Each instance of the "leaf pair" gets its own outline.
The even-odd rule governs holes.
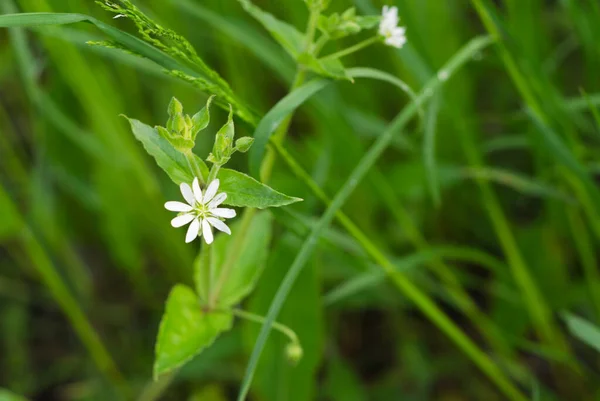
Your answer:
[[[212,246],[203,248],[195,263],[195,277],[196,293],[189,287],[179,284],[173,288],[166,303],[166,309],[162,319],[156,344],[156,355],[154,367],[154,379],[179,367],[199,353],[213,342],[219,334],[230,329],[234,320],[230,309],[252,291],[262,273],[266,259],[271,236],[272,219],[270,213],[262,212],[255,215],[251,221],[249,231],[241,237],[243,231],[232,227],[232,236],[218,236]],[[235,254],[230,253],[234,243],[239,245]],[[210,257],[206,257],[206,252],[210,252]],[[209,266],[204,265],[207,259]],[[209,303],[213,303],[209,309]]]
[[[250,176],[234,170],[221,168],[217,176],[221,182],[220,187],[221,191],[227,193],[226,205],[241,207],[263,208],[283,206],[300,201],[301,199],[285,195],[259,182]],[[189,184],[193,181],[194,176],[185,156],[159,134],[156,129],[137,120],[126,117],[130,123],[133,134],[141,142],[145,149],[155,160],[159,167],[163,169],[175,184],[179,185],[184,182]],[[194,159],[199,167],[204,181],[208,178],[208,168],[204,161],[194,154]]]

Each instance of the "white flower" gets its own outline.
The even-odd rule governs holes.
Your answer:
[[[390,46],[401,48],[407,41],[405,34],[407,28],[398,26],[399,20],[397,7],[392,7],[384,6],[382,12],[382,19],[379,26],[379,34],[385,38],[385,43]]]
[[[179,212],[181,213],[170,222],[173,227],[181,227],[189,223],[191,223],[187,231],[185,242],[188,243],[193,241],[197,237],[203,235],[206,243],[210,245],[213,241],[213,235],[211,226],[218,230],[230,235],[231,232],[229,228],[221,219],[232,218],[236,216],[235,210],[231,209],[218,207],[227,197],[226,193],[217,193],[219,185],[219,179],[213,180],[207,187],[203,195],[197,178],[194,179],[191,189],[188,184],[184,183],[180,185],[181,192],[187,203],[172,201],[165,203],[165,208],[170,211]]]

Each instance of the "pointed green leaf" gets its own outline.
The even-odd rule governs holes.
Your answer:
[[[249,176],[237,171],[228,169],[220,169],[218,175],[220,182],[220,191],[227,193],[227,197],[224,203],[231,206],[242,207],[250,207],[262,209],[270,207],[278,207],[288,205],[302,200],[303,199],[288,196],[281,193],[260,182]]]
[[[577,338],[591,347],[600,353],[600,328],[588,321],[578,316],[566,312],[562,315],[567,324],[570,333]]]
[[[154,376],[155,380],[162,374],[166,373],[182,365],[200,352],[214,341],[220,333],[230,329],[232,325],[233,317],[230,313],[218,312],[206,313],[202,310],[195,293],[188,286],[177,284],[172,290],[166,303],[166,309],[161,321],[155,351]]]
[[[166,172],[173,182],[178,185],[183,182],[191,183],[194,177],[183,154],[178,151],[164,138],[160,135],[156,129],[137,120],[125,117],[130,123],[133,134],[142,144],[147,153],[151,155],[159,166]],[[205,163],[197,156],[196,160],[205,178],[208,176],[208,169]]]
[[[265,12],[248,0],[238,0],[247,12],[261,23],[269,32],[273,37],[293,58],[297,58],[302,51],[304,40],[304,35],[298,31],[295,27],[280,20],[273,16],[272,14]]]
[[[197,113],[192,117],[192,126],[193,124],[192,133],[192,137],[195,142],[198,132],[203,130],[209,125],[210,121],[210,105],[215,96],[210,96],[207,101],[206,106]]]

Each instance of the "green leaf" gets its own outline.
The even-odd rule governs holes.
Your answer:
[[[230,313],[220,312],[206,313],[202,310],[197,297],[193,290],[184,285],[178,284],[172,290],[166,303],[166,309],[161,321],[156,346],[156,351],[154,367],[154,376],[155,380],[161,375],[179,367],[198,354],[215,340],[220,333],[230,329],[234,318]]]
[[[215,96],[210,96],[207,101],[206,106],[193,116],[192,119],[193,124],[192,131],[192,138],[195,142],[198,132],[203,130],[209,125],[210,121],[210,105]]]
[[[303,53],[298,58],[298,62],[304,65],[320,75],[340,80],[349,80],[353,82],[353,79],[348,74],[342,63],[339,59],[335,58],[318,59],[313,55],[307,53]]]
[[[0,389],[0,401],[27,401],[27,399],[21,396],[4,389]]]
[[[251,226],[241,239],[241,245],[236,249],[240,249],[232,260],[230,257],[232,244],[239,240],[237,233],[241,233],[236,224],[231,227],[233,235],[219,235],[212,247],[215,251],[212,256],[220,262],[216,270],[217,278],[224,269],[231,271],[218,295],[217,305],[225,308],[237,304],[253,290],[265,267],[272,231],[272,215],[267,212],[262,212],[255,215],[251,222]]]
[[[160,135],[156,129],[137,120],[126,117],[129,121],[134,136],[141,142],[145,149],[155,160],[159,167],[164,170],[174,183],[178,185],[183,182],[190,183],[193,181],[194,177],[189,167],[185,156],[174,148],[167,140]],[[208,176],[208,169],[205,163],[199,157],[195,156],[204,178]]]
[[[278,19],[271,14],[264,11],[248,0],[238,0],[245,10],[262,24],[279,44],[295,59],[297,58],[302,51],[302,49],[304,42],[304,35],[291,25],[284,22]]]
[[[567,324],[570,333],[577,338],[591,347],[600,353],[600,328],[588,321],[580,317],[564,311],[563,317]]]
[[[227,198],[223,203],[227,205],[239,207],[249,207],[262,209],[270,207],[279,207],[302,201],[302,199],[285,195],[259,182],[253,178],[238,171],[227,169],[220,169],[218,175],[220,182],[220,191],[227,193]]]

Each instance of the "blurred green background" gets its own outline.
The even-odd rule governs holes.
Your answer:
[[[599,400],[600,360],[595,350],[577,338],[562,319],[568,311],[596,324],[600,316],[600,275],[597,252],[600,230],[597,181],[600,151],[600,117],[594,105],[600,98],[600,32],[600,4],[595,0],[514,0],[471,2],[464,0],[333,0],[330,10],[341,11],[354,4],[362,15],[378,15],[384,3],[397,5],[410,43],[400,50],[378,45],[343,59],[347,66],[368,66],[392,73],[418,91],[464,43],[487,32],[473,4],[485,4],[494,14],[505,45],[487,47],[447,82],[426,107],[424,120],[414,120],[361,183],[343,209],[363,232],[423,290],[534,400]],[[172,229],[163,202],[179,198],[178,189],[143,151],[119,113],[155,125],[164,125],[168,101],[175,95],[190,113],[203,107],[208,95],[162,73],[160,68],[123,52],[87,45],[86,41],[104,39],[92,25],[82,23],[60,27],[0,30],[0,386],[34,400],[100,400],[127,399],[219,401],[234,399],[260,326],[239,322],[169,381],[151,382],[154,341],[167,293],[175,283],[191,283],[195,246],[184,245],[184,231]],[[251,400],[292,401],[503,400],[497,389],[433,323],[378,273],[379,269],[340,225],[331,226],[294,287],[279,319],[298,333],[306,355],[296,367],[284,355],[285,339],[272,333],[251,389]],[[235,93],[262,116],[288,91],[296,68],[294,62],[234,0],[140,0],[135,3],[157,21],[188,38],[203,59],[230,83]],[[375,80],[334,83],[297,112],[284,145],[328,195],[335,194],[371,143],[410,99],[395,87]],[[271,186],[306,200],[277,215],[267,269],[245,307],[263,315],[308,232],[293,219],[311,223],[323,213],[325,207],[283,163],[276,163]],[[136,29],[125,19],[116,19],[89,0],[1,0],[0,13],[53,11],[88,14],[133,34]],[[308,12],[301,0],[256,0],[255,4],[304,31]],[[204,157],[209,153],[214,132],[225,122],[226,113],[213,107],[212,122],[195,150]],[[482,336],[482,320],[495,327],[507,350],[501,357]],[[462,287],[482,314],[465,316],[452,292]],[[533,315],[540,304],[550,323],[543,336]],[[236,119],[236,136],[252,135],[251,127]],[[236,154],[232,166],[247,172],[247,158]]]

